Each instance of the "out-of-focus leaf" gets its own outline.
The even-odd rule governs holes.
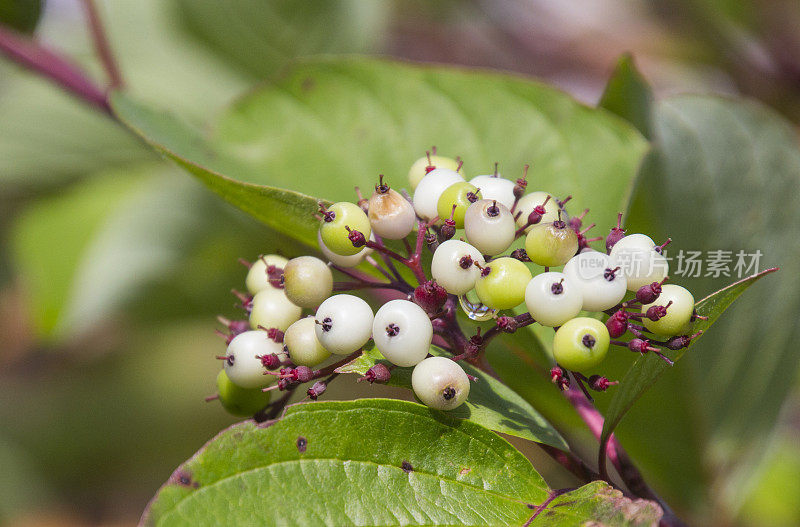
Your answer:
[[[625,54],[619,59],[600,100],[599,106],[616,114],[632,123],[646,137],[651,137],[651,114],[654,97],[650,87],[637,69],[631,55]]]
[[[456,409],[449,411],[447,415],[470,421],[495,431],[549,445],[564,450],[569,448],[557,431],[527,402],[512,390],[491,376],[463,362],[462,366],[468,374],[477,377],[477,381],[471,383],[469,396],[466,402]],[[359,357],[338,371],[363,375],[382,357],[378,351],[368,349]],[[411,378],[412,368],[393,368],[389,384],[411,390]],[[435,355],[448,355],[440,349],[432,347],[430,352]]]
[[[800,470],[800,448],[796,430],[790,430],[778,437],[776,441],[769,443],[768,454],[765,466],[759,473],[754,488],[743,504],[739,518],[740,524],[755,527],[766,526],[779,527],[791,527],[800,524],[800,510],[796,505],[800,500],[800,480],[796,477]]]
[[[5,25],[21,32],[30,33],[34,31],[41,15],[43,4],[43,0],[0,0],[0,24]]]
[[[143,525],[195,525],[214,517],[216,523],[230,525],[243,524],[255,517],[266,523],[338,525],[525,525],[574,525],[592,520],[617,525],[651,525],[661,517],[658,506],[645,502],[632,502],[598,481],[546,503],[549,493],[544,481],[524,457],[502,438],[482,427],[412,403],[385,399],[371,399],[342,402],[323,402],[292,407],[283,419],[267,426],[247,421],[225,430],[174,472],[149,506],[143,518]],[[273,497],[291,495],[294,501],[291,516],[275,505]]]
[[[350,53],[380,51],[382,37],[386,34],[391,7],[389,2],[374,2],[370,0],[333,0],[325,2],[310,2],[299,0],[282,0],[265,2],[261,0],[230,0],[223,2],[212,0],[177,0],[181,20],[191,32],[230,61],[259,77],[274,76],[292,59],[315,54]]]
[[[99,178],[82,184],[68,193],[43,200],[28,210],[19,220],[14,230],[13,243],[16,270],[26,289],[36,326],[43,334],[58,337],[79,333],[109,316],[115,308],[135,297],[140,287],[164,273],[186,256],[192,240],[201,236],[206,197],[201,188],[174,170],[158,166],[148,166],[133,170],[105,173]]]

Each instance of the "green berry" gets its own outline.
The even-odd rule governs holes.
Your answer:
[[[455,227],[460,229],[464,227],[464,219],[466,211],[473,203],[481,199],[481,195],[478,188],[468,182],[462,181],[451,185],[443,192],[438,201],[437,208],[437,213],[440,219],[444,220],[452,217],[455,223]]]
[[[316,323],[314,317],[307,317],[297,321],[287,329],[284,335],[284,348],[288,353],[290,360],[295,364],[299,366],[304,366],[313,367],[325,361],[331,355],[322,345],[319,341],[316,335]]]
[[[441,168],[447,169],[452,171],[456,171],[458,167],[458,162],[454,159],[448,157],[436,155],[431,155],[429,160],[428,156],[424,156],[416,160],[412,165],[409,171],[408,177],[411,188],[415,190],[419,182],[429,173],[428,167]]]
[[[525,264],[516,259],[508,257],[501,257],[487,263],[480,272],[475,284],[475,290],[481,302],[492,309],[510,309],[516,307],[524,301],[526,288],[532,277],[531,272]]]
[[[223,369],[219,373],[216,380],[218,395],[218,399],[224,408],[230,413],[237,416],[252,416],[269,404],[271,392],[263,392],[261,388],[250,389],[241,387],[233,383]]]
[[[561,220],[548,223],[541,223],[533,226],[526,236],[525,246],[528,257],[536,264],[547,267],[555,267],[565,264],[578,251],[578,238],[574,230]]]
[[[568,321],[557,330],[553,342],[553,355],[558,364],[570,370],[585,371],[596,366],[602,362],[606,355],[610,344],[610,338],[606,325],[596,319],[584,317],[579,317]]]
[[[293,304],[306,308],[316,307],[332,294],[333,286],[333,278],[331,270],[325,262],[313,256],[302,256],[290,260],[284,268],[284,290],[287,297]]]
[[[358,231],[362,233],[365,239],[369,239],[371,232],[371,227],[368,217],[358,205],[348,202],[341,202],[331,205],[325,212],[320,227],[320,234],[323,242],[328,249],[339,255],[354,255],[360,252],[363,248],[354,246],[349,237],[350,231]]]
[[[672,336],[689,333],[686,326],[689,326],[694,309],[694,299],[692,293],[680,286],[672,284],[661,285],[661,293],[653,303],[642,306],[641,313],[647,313],[648,309],[654,306],[667,306],[665,315],[658,320],[654,321],[646,317],[643,320],[645,327],[656,335],[663,336]]]

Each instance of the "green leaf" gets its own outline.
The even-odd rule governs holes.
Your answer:
[[[667,252],[672,261],[672,280],[690,289],[697,300],[739,275],[735,267],[741,250],[746,264],[760,251],[758,270],[779,266],[783,270],[772,279],[763,281],[740,299],[661,381],[651,388],[629,412],[616,434],[666,500],[686,509],[708,511],[706,505],[713,501],[722,510],[735,510],[745,486],[731,484],[752,471],[763,452],[763,437],[773,428],[793,380],[786,367],[800,362],[800,349],[794,344],[800,336],[800,328],[795,322],[800,303],[800,285],[792,277],[800,273],[800,247],[797,243],[800,208],[796,203],[800,192],[800,154],[795,127],[765,106],[751,102],[705,96],[679,96],[658,103],[654,109],[654,152],[644,161],[626,222],[629,232],[647,232],[659,241],[669,236],[674,240]],[[701,251],[702,260],[707,260],[710,251],[731,251],[730,278],[708,276],[705,263],[699,278],[676,274],[680,252]],[[630,357],[621,352],[607,361],[609,377],[621,378],[630,365]],[[678,457],[686,462],[670,463]]]
[[[269,427],[247,421],[223,432],[174,473],[155,498],[143,520],[144,525],[197,525],[215,517],[215,523],[229,525],[246,524],[256,518],[265,525],[286,521],[295,524],[359,524],[364,525],[425,524],[471,525],[524,523],[531,513],[527,505],[541,503],[547,496],[547,485],[524,457],[502,438],[475,424],[430,411],[421,405],[393,400],[373,399],[356,401],[307,404],[290,408],[285,417]],[[291,513],[275,502],[291,495]]]
[[[632,500],[623,496],[622,492],[600,481],[597,481],[583,486],[576,490],[558,495],[528,525],[535,526],[539,525],[551,527],[571,527],[577,525],[597,525],[641,527],[658,525],[663,513],[660,507],[652,502],[640,499]],[[590,518],[593,522],[583,523]]]
[[[650,353],[637,358],[624,377],[615,391],[605,415],[604,427],[602,433],[601,442],[607,440],[626,413],[641,396],[647,390],[656,382],[661,375],[670,370],[670,366],[654,354]],[[696,303],[697,314],[709,318],[695,322],[693,332],[704,332],[691,342],[689,348],[682,348],[672,359],[677,362],[694,344],[698,342],[709,328],[736,299],[749,287],[761,278],[777,270],[773,268],[731,284]]]
[[[177,470],[154,498],[141,520],[143,525],[198,525],[212,520],[218,525],[239,525],[251,523],[255,517],[262,524],[317,525],[522,525],[534,515],[536,506],[545,503],[550,491],[528,460],[501,437],[475,424],[412,403],[385,399],[369,399],[344,402],[322,402],[291,407],[281,421],[259,425],[249,420],[225,430]],[[599,481],[557,498],[541,509],[531,525],[572,525],[590,520],[614,521],[613,525],[640,525],[632,518],[656,521],[660,515],[657,506],[631,503]],[[291,511],[276,504],[291,496]]]
[[[445,414],[470,421],[495,431],[549,445],[564,450],[568,450],[568,446],[556,430],[526,401],[512,390],[491,376],[461,361],[461,365],[468,374],[475,376],[478,380],[471,383],[469,398],[463,405]],[[371,366],[383,358],[377,350],[367,349],[358,358],[336,371],[343,373],[355,373],[363,376]],[[411,378],[412,368],[398,368],[393,369],[389,384],[411,390]],[[433,346],[430,351],[433,355],[447,355],[445,352]]]
[[[43,0],[0,0],[0,24],[5,25],[19,31],[27,33],[32,33],[36,27],[42,12]]]
[[[282,0],[267,2],[248,0],[229,0],[223,3],[213,0],[176,0],[180,18],[189,31],[230,62],[259,77],[269,77],[278,74],[292,59],[320,53],[357,53],[377,50],[388,28],[390,4],[368,0],[332,0],[325,2],[309,2],[301,0]]]
[[[651,137],[651,113],[654,97],[651,89],[647,82],[636,68],[633,58],[629,53],[620,57],[598,105],[603,108],[616,114],[630,122],[646,137]]]
[[[517,77],[480,71],[430,67],[356,58],[321,60],[301,64],[273,84],[265,85],[239,100],[219,124],[216,136],[210,143],[185,141],[185,127],[170,125],[168,116],[156,111],[147,112],[116,94],[112,100],[116,114],[145,137],[190,164],[238,180],[305,191],[331,199],[354,199],[352,186],[372,187],[378,174],[383,173],[400,188],[406,184],[406,174],[411,163],[435,143],[443,154],[463,155],[468,176],[489,171],[496,160],[514,177],[525,163],[531,163],[530,181],[558,195],[572,194],[575,208],[592,206],[593,220],[611,222],[626,200],[634,171],[647,144],[631,126],[603,111],[585,107],[552,88]]]

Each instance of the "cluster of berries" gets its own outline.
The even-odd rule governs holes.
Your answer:
[[[326,207],[320,202],[318,244],[327,261],[308,255],[289,260],[275,255],[262,256],[250,266],[246,281],[248,294],[238,293],[249,320],[231,321],[224,319],[228,348],[218,380],[218,398],[232,413],[251,414],[265,406],[272,389],[286,390],[316,380],[306,395],[316,400],[336,373],[336,368],[355,358],[370,339],[390,365],[378,363],[363,376],[368,382],[388,382],[393,367],[413,367],[412,386],[417,398],[429,407],[446,410],[460,406],[469,396],[471,378],[459,364],[460,359],[476,361],[492,337],[536,322],[554,328],[552,380],[564,390],[570,386],[570,374],[585,392],[587,387],[601,391],[614,383],[598,375],[583,375],[601,363],[612,343],[642,354],[652,352],[672,363],[656,344],[673,350],[688,346],[695,314],[693,294],[679,285],[667,284],[668,262],[662,254],[663,247],[644,234],[625,235],[620,216],[605,240],[605,252],[590,248],[590,243],[604,238],[587,239],[583,221],[588,210],[571,218],[564,207],[570,198],[559,200],[546,192],[527,192],[527,167],[516,181],[502,178],[497,171],[465,181],[460,160],[437,156],[435,150],[413,164],[408,175],[413,197],[390,188],[382,176],[368,200],[356,188],[359,203],[339,202]],[[394,290],[401,297],[384,302],[376,312],[360,297],[335,291]],[[458,305],[471,320],[495,320],[494,328],[465,337],[457,319]],[[432,343],[452,352],[452,357],[428,356]],[[413,287],[398,267],[406,266],[419,284]],[[425,249],[433,253],[428,273],[423,265]],[[333,355],[344,356],[340,361],[315,370]],[[580,313],[585,311],[608,315],[606,322]],[[501,314],[524,304],[528,311],[521,314]],[[545,268],[534,277],[529,262]],[[524,245],[510,251],[515,241],[524,238]],[[334,271],[348,278],[334,282]],[[314,310],[314,315],[303,318],[303,309]],[[630,331],[632,340],[616,340]],[[415,242],[407,239],[416,228]],[[373,278],[380,273],[387,281]]]

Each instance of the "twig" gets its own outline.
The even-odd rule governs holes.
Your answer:
[[[86,14],[89,27],[96,53],[102,64],[109,79],[110,87],[114,89],[120,88],[125,85],[113,54],[97,9],[94,0],[82,0]]]

